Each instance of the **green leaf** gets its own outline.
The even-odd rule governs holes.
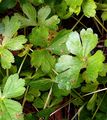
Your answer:
[[[72,17],[70,16],[74,13],[78,15],[80,13],[81,9],[81,5],[83,1],[84,0],[62,0],[57,2],[56,0],[57,3],[53,3],[55,4],[55,12],[57,12],[58,16],[59,16],[64,19],[66,19],[70,17]]]
[[[38,20],[39,24],[43,24],[51,12],[51,10],[49,6],[44,6],[46,7],[41,7],[43,8],[39,9],[38,14]]]
[[[11,39],[5,43],[4,47],[10,50],[14,50],[12,51],[18,50],[22,50],[20,49],[24,48],[23,44],[26,43],[27,39],[26,40],[25,36],[21,35],[18,36]]]
[[[67,4],[69,7],[71,14],[74,13],[76,13],[78,15],[79,14],[81,9],[81,5],[83,1],[84,0],[65,0]]]
[[[29,3],[25,3],[27,4],[23,4],[22,9],[26,16],[33,21],[37,22],[36,21],[36,11],[34,7]]]
[[[2,23],[0,23],[0,34],[3,34],[5,27],[4,29],[4,24]]]
[[[31,113],[29,113],[24,116],[25,119],[23,120],[35,120],[35,116]]]
[[[107,47],[107,38],[104,42],[104,46]]]
[[[36,5],[36,6],[44,3],[44,0],[32,0],[32,4]]]
[[[92,112],[88,111],[85,107],[80,111],[78,117],[79,115],[78,119],[79,117],[79,120],[92,120],[91,117],[91,113]]]
[[[20,103],[17,102],[9,99],[2,99],[4,100],[0,100],[0,114],[1,112],[0,116],[0,120],[24,120],[23,117],[22,112],[22,108],[20,104]]]
[[[75,31],[70,33],[67,39],[66,45],[68,50],[71,54],[72,55],[63,55],[61,56],[56,64],[56,71],[59,72],[59,73],[56,78],[57,83],[58,81],[58,85],[60,88],[67,89],[76,88],[80,86],[80,83],[84,80],[79,76],[80,74],[81,69],[86,68],[86,70],[83,75],[83,77],[87,82],[92,81],[96,82],[95,81],[98,76],[99,72],[101,72],[103,67],[104,57],[103,53],[101,51],[97,51],[92,57],[90,53],[92,51],[97,44],[98,43],[98,39],[96,34],[94,34],[92,29],[90,28],[89,28],[86,30],[82,29],[80,33],[80,37],[79,34]],[[73,56],[74,55],[76,56]]]
[[[69,90],[59,89],[57,84],[54,84],[52,88],[52,92],[54,96],[59,97],[66,96],[71,92]]]
[[[49,36],[48,29],[45,27],[35,27],[34,29],[33,27],[31,34],[29,38],[30,42],[35,46],[46,47],[48,43],[48,34]]]
[[[83,5],[82,3],[82,8],[85,16],[89,18],[91,17],[95,17],[96,11],[96,7],[97,9],[96,2],[95,4],[94,0],[84,0]]]
[[[49,14],[50,16],[51,10],[49,6],[44,6],[46,7],[41,7],[43,8],[39,9],[38,14],[38,22],[39,26],[42,26],[43,25],[51,29],[56,29],[57,27],[57,25],[60,21],[57,15],[55,15],[49,18],[48,19]]]
[[[5,0],[1,0],[2,2],[0,4],[0,13],[2,13],[6,10],[14,7],[16,4],[17,3],[16,0],[7,0],[9,1]]]
[[[60,20],[57,15],[53,15],[53,16],[46,20],[44,24],[44,25],[50,29],[52,29],[53,30],[58,28],[57,25],[58,23],[59,25]]]
[[[54,107],[54,106],[59,104],[63,101],[63,97],[56,97],[58,98],[53,98],[52,101],[51,105],[48,107]]]
[[[59,74],[58,74],[56,78],[56,82],[58,82],[59,89],[60,88],[61,88],[69,90],[72,88],[75,88],[79,86],[81,81],[78,80],[79,75],[80,71],[81,67],[82,69],[83,64],[78,58],[67,55],[64,55],[60,57],[57,64],[56,65],[56,71],[61,73]]]
[[[105,11],[104,11],[101,16],[102,20],[105,21],[107,20],[107,12]]]
[[[33,107],[34,106],[38,108],[43,108],[44,106],[44,101],[40,98],[36,98],[33,103]]]
[[[31,102],[35,101],[34,100],[34,96],[30,94],[27,94],[26,97],[26,101]]]
[[[47,108],[45,109],[44,109],[38,112],[37,115],[39,118],[44,117],[45,119],[46,120],[50,119],[49,118],[49,115],[56,109],[54,108]]]
[[[107,107],[106,106],[107,106],[107,95],[104,96],[104,94],[103,95],[99,94],[98,99],[97,99],[97,104],[99,106],[99,110],[105,113],[107,112]],[[102,104],[99,106],[100,103]],[[103,101],[101,102],[101,101]],[[104,97],[103,96],[104,96]]]
[[[2,68],[7,69],[9,69],[10,68],[12,63],[14,63],[14,57],[11,52],[6,49],[5,49],[1,47],[0,46],[0,50],[1,62]]]
[[[34,88],[35,87],[32,88],[31,86],[28,92],[28,94],[33,95],[35,97],[39,97],[41,93],[40,92],[39,90]]]
[[[87,81],[93,81],[98,77],[98,73],[102,71],[103,67],[103,65],[104,59],[105,59],[102,51],[97,51],[94,55],[89,58],[87,63],[88,63],[87,67],[86,72]]]
[[[107,63],[104,63],[103,66],[103,68],[102,71],[98,74],[103,77],[106,76],[107,70]]]
[[[45,73],[49,73],[51,71],[55,64],[55,58],[46,50],[36,50],[38,51],[33,51],[33,53],[31,55],[31,65],[37,68],[41,67],[41,70]]]
[[[13,15],[9,21],[9,17],[7,15],[3,20],[3,21],[5,28],[4,32],[3,33],[4,39],[3,40],[3,44],[8,40],[14,36],[12,35],[15,35],[17,31],[20,27],[20,23],[18,19],[14,16]]]
[[[36,81],[32,81],[28,84],[33,88],[38,89],[42,91],[47,90],[50,88],[53,82],[51,79],[41,78],[43,79],[34,80]]]
[[[98,86],[98,82],[93,82],[95,83],[88,83],[84,86],[81,87],[81,91],[85,93],[96,91]]]
[[[68,10],[70,9],[66,9],[68,8],[66,1],[65,2],[64,0],[59,3],[61,4],[57,4],[53,3],[55,4],[55,8],[56,12],[60,18],[66,19],[70,17],[72,13]]]
[[[96,119],[94,120],[106,120],[107,118],[107,114],[102,112],[97,112],[95,117]]]
[[[24,80],[20,78],[20,80],[18,74],[14,74],[10,76],[9,77],[7,80],[3,90],[3,97],[8,98],[14,98],[20,96],[24,93],[25,89],[24,87],[25,83],[25,81]]]
[[[97,94],[93,94],[93,95],[89,101],[88,100],[87,108],[88,110],[92,110],[93,112],[95,105],[95,103],[97,98]]]
[[[73,54],[78,56],[82,56],[82,46],[79,35],[75,30],[75,32],[71,32],[66,43],[68,51]]]
[[[81,30],[80,35],[82,40],[83,50],[83,55],[84,57],[88,56],[88,55],[90,52],[91,51],[95,48],[98,42],[98,38],[97,34],[94,34],[92,29],[90,28],[86,29],[88,30],[83,29]]]
[[[37,25],[36,20],[37,15],[36,17],[36,11],[34,7],[29,3],[28,2],[22,5],[22,9],[24,13],[26,16],[26,17],[23,16],[18,13],[15,13],[15,17],[17,17],[17,18],[21,23],[21,27],[34,26],[36,26]]]
[[[33,51],[31,55],[31,65],[36,67],[39,68],[41,66],[43,59],[42,51],[40,50],[36,50],[38,51]]]
[[[83,57],[87,57],[91,50],[93,50],[97,44],[98,40],[98,38],[96,34],[93,34],[93,30],[90,28],[86,29],[88,30],[82,29],[80,33],[80,37],[79,38],[79,34],[75,31],[76,32],[71,32],[71,34],[70,34],[67,42],[66,43],[69,53],[70,52],[75,55],[82,57],[83,55]],[[82,42],[82,44],[80,38],[81,36]]]
[[[49,51],[50,49],[52,53],[59,55],[65,54],[69,53],[66,46],[66,42],[69,36],[70,31],[68,30],[61,30],[57,35],[52,41],[49,47],[48,46]]]

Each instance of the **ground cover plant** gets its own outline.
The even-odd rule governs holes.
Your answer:
[[[107,31],[106,27],[107,15],[107,0],[0,0],[0,120],[107,120],[107,77],[106,75],[107,71]]]

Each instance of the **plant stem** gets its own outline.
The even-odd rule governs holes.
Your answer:
[[[107,32],[107,30],[97,17],[96,15],[94,18],[105,31]]]
[[[106,92],[103,96],[103,97],[98,106],[92,117],[92,120],[93,120],[99,108],[103,101],[106,94]]]
[[[78,24],[80,22],[84,15],[83,14],[80,18],[72,28],[71,31],[73,31]]]
[[[83,97],[94,94],[94,93],[103,92],[101,91],[106,91],[107,89],[107,88],[103,88],[105,89],[102,89],[95,91],[88,93],[84,95],[83,96]]]
[[[23,65],[26,59],[27,55],[27,53],[23,59],[18,71],[18,75],[20,73]]]
[[[71,120],[74,120],[75,118],[81,111],[84,107],[86,103],[82,105],[79,109],[77,113],[73,116]]]
[[[26,97],[29,89],[29,86],[27,86],[24,96],[22,104],[22,107],[23,109],[26,101]]]
[[[84,24],[80,21],[78,22],[82,25],[83,25],[83,27],[87,29],[87,26],[84,25],[86,24]],[[77,21],[79,20],[73,16],[71,17]]]
[[[52,89],[53,83],[51,87],[47,98],[43,108],[44,110],[46,108],[49,102],[50,97],[52,92]]]

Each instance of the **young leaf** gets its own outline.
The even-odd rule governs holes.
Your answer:
[[[71,14],[71,16],[73,12],[74,13],[79,14],[81,9],[81,5],[83,1],[84,0],[65,0],[67,4],[69,7]]]
[[[4,40],[3,38],[3,43],[13,37],[13,36],[17,31],[20,27],[20,23],[16,17],[14,16],[13,15],[9,21],[9,17],[7,15],[3,20],[3,21],[5,28],[4,33],[3,31]]]
[[[0,52],[1,60],[1,64],[2,68],[7,69],[9,69],[10,68],[12,63],[14,63],[14,57],[11,52],[4,48],[0,47]]]
[[[14,98],[20,96],[24,93],[25,89],[24,87],[25,83],[25,81],[24,80],[20,78],[20,80],[18,74],[14,74],[10,76],[9,77],[7,80],[3,90],[3,96],[6,98]]]
[[[82,8],[85,16],[89,17],[87,18],[91,17],[95,17],[96,11],[97,6],[96,5],[94,1],[95,0],[84,0],[83,5],[82,3]]]
[[[31,34],[29,38],[31,43],[35,46],[46,47],[48,42],[48,33],[49,35],[48,30],[46,27],[42,27],[41,25],[41,27],[37,27],[33,28]]]
[[[36,50],[38,51],[33,51],[33,53],[31,55],[31,65],[37,68],[40,68],[41,66],[41,70],[45,73],[49,73],[54,66],[55,64],[55,58],[46,50]]]
[[[98,82],[96,81],[97,82],[92,83],[94,82],[88,83],[84,86],[81,87],[81,91],[85,93],[96,91],[98,86]]]
[[[0,120],[24,120],[23,117],[22,112],[22,108],[20,104],[20,103],[17,102],[9,99],[2,99],[4,100],[0,100]]]
[[[107,11],[104,11],[101,16],[102,20],[105,21],[107,20]]]
[[[26,40],[25,36],[21,35],[18,36],[13,38],[8,41],[4,44],[4,47],[10,50],[16,51],[14,50],[20,50],[24,47],[23,44],[26,43],[27,39]]]

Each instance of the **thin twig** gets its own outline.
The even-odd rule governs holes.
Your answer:
[[[26,59],[27,55],[27,53],[23,59],[18,71],[18,75],[20,73],[23,65]]]

